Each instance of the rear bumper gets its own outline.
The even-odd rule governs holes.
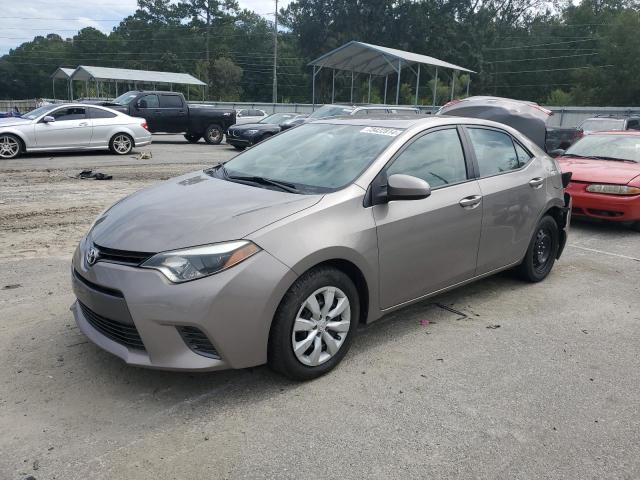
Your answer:
[[[591,193],[586,191],[587,184],[575,183],[571,182],[567,188],[567,192],[573,197],[573,215],[621,222],[636,221],[640,220],[640,195],[628,196]]]

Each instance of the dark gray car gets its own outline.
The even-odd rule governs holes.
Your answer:
[[[318,121],[289,130],[241,154],[224,165],[191,173],[139,192],[117,203],[97,219],[73,256],[74,315],[81,330],[95,343],[133,365],[167,369],[206,370],[250,367],[268,362],[271,367],[295,379],[309,379],[327,372],[342,360],[355,336],[358,323],[369,323],[398,308],[513,266],[530,282],[545,279],[564,247],[569,220],[569,197],[564,194],[559,166],[531,141],[510,127],[479,119],[417,116],[413,119],[352,118]]]

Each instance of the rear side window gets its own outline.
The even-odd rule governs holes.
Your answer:
[[[180,108],[183,106],[181,97],[177,95],[160,95],[160,108]]]
[[[480,177],[486,177],[513,170],[519,169],[522,165],[513,142],[511,138],[508,134],[494,130],[475,128],[468,128],[469,135],[475,152],[479,168]]]
[[[89,116],[94,119],[107,118],[113,118],[117,116],[115,113],[100,109],[96,108],[88,108]]]
[[[244,109],[246,110],[241,110],[236,114],[239,116],[248,116],[249,114],[249,110],[248,110]]]
[[[632,119],[634,120],[629,120],[627,125],[627,129],[632,130],[640,130],[640,120]]]
[[[412,175],[428,182],[432,188],[435,188],[461,182],[467,180],[467,174],[464,154],[456,128],[452,128],[429,133],[419,138],[409,145],[394,161],[387,171],[387,175],[398,174]]]
[[[514,142],[514,144],[519,163],[520,168],[521,167],[527,164],[532,157],[531,154],[516,142]]]
[[[51,114],[57,121],[64,121],[86,119],[86,109],[83,107],[69,107],[57,110]]]
[[[262,111],[258,110],[249,110],[249,116],[262,116],[264,115]]]

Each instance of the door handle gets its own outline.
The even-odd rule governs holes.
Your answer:
[[[483,196],[478,195],[474,195],[472,196],[466,197],[460,200],[459,202],[460,206],[467,209],[471,209],[475,208],[481,203],[482,197]]]
[[[529,185],[533,188],[535,189],[539,189],[544,183],[544,179],[540,177],[535,177],[529,181]]]
[[[88,126],[88,122],[82,122],[78,124],[80,125],[78,126],[85,127],[83,126]]]

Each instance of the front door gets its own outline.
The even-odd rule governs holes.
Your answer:
[[[137,117],[141,117],[145,119],[150,131],[155,132],[162,132],[163,120],[163,112],[160,108],[158,96],[155,94],[148,94],[139,98],[135,105],[136,111],[132,112],[132,116]]]
[[[91,119],[87,117],[86,107],[63,107],[48,113],[47,115],[53,117],[55,121],[46,123],[41,119],[35,126],[35,135],[37,148],[71,148],[69,149],[87,147],[90,145],[92,134],[92,126]]]
[[[506,132],[499,129],[470,126],[466,128],[477,163],[479,176],[478,181],[483,198],[483,221],[481,239],[479,248],[477,274],[483,274],[519,262],[523,258],[532,236],[534,228],[546,204],[546,185],[548,174],[542,164],[542,160],[535,157]]]
[[[475,274],[478,245],[482,221],[481,194],[477,181],[468,172],[469,168],[456,127],[446,127],[430,131],[417,137],[400,152],[382,174],[407,174],[427,180],[432,189],[431,195],[425,199],[409,201],[393,201],[372,207],[378,235],[381,307],[385,309],[472,278]]]

